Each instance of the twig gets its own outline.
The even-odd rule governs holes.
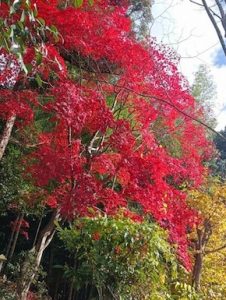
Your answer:
[[[208,254],[217,252],[226,248],[226,244],[225,244],[222,246],[212,250],[207,251],[206,250],[204,254]]]
[[[225,137],[220,133],[213,129],[213,128],[206,124],[202,121],[196,118],[185,112],[179,108],[169,101],[165,99],[152,95],[151,95],[144,93],[140,93],[135,91],[131,88],[115,84],[114,86],[131,92],[141,97],[147,98],[151,98],[164,103],[170,106],[183,115],[196,122],[205,127],[222,138],[222,139],[226,140],[226,137]],[[99,82],[110,84],[109,82],[102,80]]]

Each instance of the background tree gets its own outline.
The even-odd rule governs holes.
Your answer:
[[[189,1],[199,6],[203,7],[213,26],[215,30],[221,45],[223,51],[226,57],[226,46],[224,36],[225,38],[226,32],[226,18],[225,5],[225,1],[221,0],[217,0],[211,1],[213,0],[205,1],[207,0],[195,1],[191,0]],[[220,24],[219,26],[219,22],[220,20]]]
[[[150,27],[152,19],[152,7],[154,4],[154,0],[149,0],[141,1],[131,0],[131,8],[130,6],[127,14],[132,18],[132,19],[134,23],[134,29],[137,34],[138,38],[148,38],[150,35]]]
[[[217,154],[214,170],[221,178],[225,179],[226,177],[226,144],[225,140],[221,138],[222,137],[216,135],[214,139],[214,142],[218,151],[218,156]],[[226,137],[226,129],[222,130],[221,129],[220,134],[225,137]]]
[[[214,102],[217,96],[216,86],[214,82],[209,68],[205,65],[200,65],[198,69],[194,75],[194,79],[193,83],[191,87],[192,94],[198,103],[199,107],[204,110],[204,121],[210,126],[214,128],[216,124],[215,116],[214,115],[213,108]]]
[[[193,247],[194,263],[192,278],[193,285],[204,294],[204,297],[215,299],[224,299],[226,290],[225,281],[225,276],[226,268],[225,270],[226,241],[225,237],[226,231],[225,216],[226,218],[226,187],[224,183],[221,183],[219,179],[215,178],[209,178],[203,186],[198,190],[191,191],[190,196],[190,204],[199,211],[202,221],[193,234],[191,239]]]

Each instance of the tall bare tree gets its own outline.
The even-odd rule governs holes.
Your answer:
[[[203,7],[207,14],[215,30],[219,40],[222,48],[225,55],[226,57],[226,38],[225,40],[226,34],[226,0],[200,0],[202,1],[188,0],[191,2],[199,6]]]

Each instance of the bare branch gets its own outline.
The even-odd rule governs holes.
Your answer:
[[[198,3],[198,2],[191,0],[189,0],[190,2],[202,7],[203,7],[203,4]]]
[[[193,58],[197,58],[201,55],[205,53],[216,46],[217,44],[218,46],[218,42],[214,44],[202,51],[197,53],[196,55],[190,56],[180,56],[180,58],[187,59]]]
[[[206,255],[207,254],[214,253],[222,250],[226,248],[226,244],[222,245],[222,246],[212,250],[207,251],[206,250],[204,254]]]
[[[215,14],[214,10],[209,7],[209,9],[212,13],[214,15],[221,20],[221,16],[219,16],[216,12]],[[201,4],[195,1],[191,0],[189,0],[190,2],[202,7],[203,8],[204,7],[203,4]]]
[[[212,14],[211,13],[209,8],[206,2],[206,0],[202,0],[202,2],[207,14],[213,25],[218,37],[220,42],[225,55],[226,57],[226,45],[225,45],[223,37],[217,24]]]
[[[225,14],[222,6],[220,2],[218,1],[220,0],[215,0],[216,3],[218,7],[222,18],[223,18]]]
[[[34,144],[24,144],[18,140],[13,137],[11,137],[9,141],[12,143],[17,145],[23,148],[34,148],[36,147],[44,144],[44,142],[42,142]]]
[[[213,128],[206,124],[202,121],[192,116],[186,112],[182,110],[176,106],[168,100],[158,97],[144,93],[140,93],[135,91],[131,88],[115,84],[114,85],[114,86],[131,92],[139,96],[146,98],[151,98],[164,103],[175,109],[177,111],[183,115],[194,121],[198,123],[206,128],[219,136],[223,139],[226,140],[226,137],[225,137],[220,133],[213,129]],[[99,81],[107,84],[111,84],[109,82],[102,80],[103,81]]]

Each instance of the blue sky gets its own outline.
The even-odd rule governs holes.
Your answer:
[[[224,53],[222,49],[220,48],[216,51],[215,56],[213,60],[214,65],[217,67],[226,66],[226,58]]]

